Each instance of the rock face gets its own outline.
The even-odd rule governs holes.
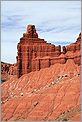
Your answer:
[[[41,69],[40,71],[31,72],[22,76],[18,79],[14,77],[13,77],[9,80],[5,82],[1,85],[2,90],[1,99],[1,107],[2,115],[1,117],[2,121],[17,121],[17,120],[21,121],[26,120],[30,121],[30,120],[34,121],[41,120],[71,120],[80,121],[81,110],[80,91],[80,66],[76,65],[72,59],[68,59],[66,63],[64,64],[57,63],[53,65],[52,65],[48,68]]]
[[[53,45],[55,44],[48,43],[43,39],[38,38],[38,34],[36,32],[35,26],[33,25],[28,25],[26,33],[24,33],[22,38],[20,38],[20,41],[17,46],[18,51],[17,62],[18,77],[23,76],[21,75],[26,74],[32,71],[37,71],[43,68],[49,67],[54,64],[57,63],[64,64],[69,59],[73,59],[76,64],[80,65],[80,53],[77,52],[80,52],[80,47],[81,35],[80,33],[79,37],[76,42],[72,44],[65,47],[64,45],[63,50],[63,52],[61,52],[61,47],[60,45],[58,46]],[[71,52],[72,54],[69,53]]]
[[[64,45],[63,50],[63,52],[66,56],[67,59],[70,58],[74,60],[75,64],[76,64],[80,65],[81,63],[81,55],[80,51],[81,47],[81,33],[80,33],[78,38],[77,38],[76,42],[66,46],[66,48]]]
[[[23,36],[20,40],[20,42],[19,42],[17,47],[18,51],[17,63],[18,65],[18,77],[19,77],[24,74],[28,73],[32,71],[40,70],[42,68],[48,67],[50,66],[49,57],[59,56],[61,53],[61,46],[57,46],[57,48],[55,45],[47,43],[44,39],[42,39],[38,38],[38,34],[36,32],[35,26],[33,25],[29,25],[27,28],[27,32],[23,34]],[[46,56],[47,56],[47,58],[43,58]],[[44,62],[44,66],[43,64]]]
[[[3,82],[7,80],[8,80],[9,68],[9,67],[12,65],[7,63],[1,62],[1,82]]]
[[[8,80],[11,76],[12,75],[17,75],[17,64],[11,64],[3,62],[1,62],[1,81],[3,82]]]

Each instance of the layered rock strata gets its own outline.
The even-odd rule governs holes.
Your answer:
[[[75,43],[71,44],[67,46],[63,46],[63,52],[61,52],[61,47],[60,45],[56,46],[54,44],[48,43],[43,39],[38,38],[38,34],[36,32],[35,26],[33,25],[28,25],[26,33],[24,33],[22,38],[20,38],[20,41],[17,46],[18,51],[17,62],[18,77],[23,76],[21,75],[26,74],[30,72],[39,70],[43,68],[49,67],[54,64],[57,63],[64,64],[69,59],[73,59],[75,63],[76,64],[80,65],[80,48],[81,34],[79,34],[79,36]]]

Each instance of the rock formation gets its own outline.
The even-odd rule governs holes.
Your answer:
[[[7,63],[1,62],[1,82],[3,82],[7,80],[8,80],[9,68],[9,67],[12,65]]]
[[[11,75],[16,75],[17,77],[17,64],[11,64],[3,62],[1,62],[1,82],[8,81],[6,80],[10,79]]]
[[[17,47],[18,49],[17,64],[8,66],[8,67],[2,69],[3,73],[4,71],[8,72],[11,76],[7,81],[2,83],[1,86],[2,91],[1,94],[1,120],[4,121],[20,121],[24,120],[29,121],[41,121],[39,120],[49,121],[60,120],[65,121],[69,120],[80,121],[81,119],[81,97],[80,90],[81,92],[80,71],[80,60],[81,56],[80,49],[81,38],[81,34],[80,33],[75,43],[65,46],[62,47],[63,51],[61,52],[61,46],[56,46],[52,44],[48,43],[43,39],[39,39],[34,25],[29,25],[27,28],[27,32],[23,34],[23,36],[20,40]],[[14,75],[17,74],[19,78],[18,78]],[[5,67],[5,65],[2,66]]]
[[[79,34],[79,36],[75,43],[63,47],[63,52],[61,52],[61,47],[60,45],[58,46],[53,45],[55,44],[48,43],[43,39],[38,38],[38,34],[36,32],[35,26],[33,25],[28,25],[26,33],[24,33],[22,38],[20,38],[20,41],[17,46],[18,51],[17,62],[18,77],[23,76],[21,75],[26,74],[32,71],[37,71],[43,68],[49,67],[54,64],[56,63],[60,63],[62,64],[67,63],[65,62],[69,59],[73,59],[75,63],[76,64],[80,65],[80,48],[81,34]]]

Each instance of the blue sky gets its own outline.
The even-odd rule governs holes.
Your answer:
[[[1,4],[1,60],[7,62],[11,63],[15,63],[16,62],[17,48],[17,44],[25,31],[26,31],[26,26],[29,24],[34,24],[38,33],[40,38],[42,38],[51,43],[53,43],[57,45],[66,45],[75,41],[78,35],[81,31],[81,2],[79,1],[2,1]]]

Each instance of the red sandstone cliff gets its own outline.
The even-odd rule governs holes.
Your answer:
[[[43,68],[49,67],[54,64],[58,63],[63,64],[65,64],[68,59],[72,59],[75,63],[76,64],[80,65],[80,46],[81,38],[81,34],[79,34],[79,36],[75,43],[71,44],[67,46],[63,46],[63,52],[61,52],[61,47],[60,45],[58,46],[53,45],[55,44],[48,43],[43,39],[38,38],[38,34],[36,32],[35,26],[33,25],[29,25],[27,28],[27,32],[23,34],[23,36],[24,37],[20,38],[20,41],[17,46],[18,52],[17,61],[18,77],[23,76],[21,75],[26,74],[32,71],[38,71]]]

